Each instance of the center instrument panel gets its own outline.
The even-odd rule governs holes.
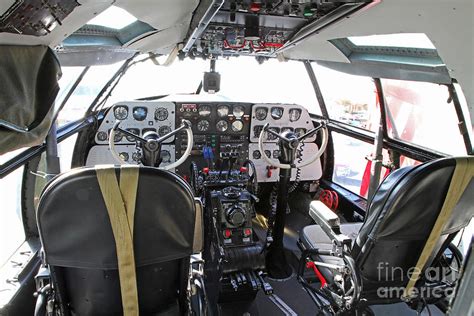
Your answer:
[[[117,120],[122,120],[120,127],[142,136],[146,131],[153,130],[163,135],[180,126],[183,119],[190,120],[195,141],[189,158],[174,171],[185,178],[189,178],[191,161],[195,161],[199,168],[207,168],[226,171],[229,166],[220,158],[231,152],[240,154],[232,167],[238,167],[247,159],[252,160],[257,168],[258,182],[274,182],[278,180],[278,170],[271,168],[262,158],[262,153],[277,161],[279,155],[277,139],[270,134],[265,135],[264,153],[258,151],[258,138],[264,125],[269,122],[271,129],[279,132],[289,129],[301,134],[314,127],[307,110],[299,105],[277,104],[259,104],[232,102],[208,102],[204,103],[182,102],[132,101],[118,103],[112,106],[105,116],[95,134],[94,143],[87,156],[86,165],[90,166],[98,164],[116,164],[108,146],[110,130]],[[167,140],[162,147],[163,166],[171,163],[180,158],[186,149],[187,139],[186,133],[183,132]],[[116,150],[127,163],[138,164],[139,153],[133,140],[117,133],[115,140]],[[318,160],[300,170],[300,180],[318,180],[322,175],[320,161]],[[318,149],[313,135],[298,150],[297,161],[303,161],[313,155]],[[296,177],[296,170],[293,170],[292,179]]]

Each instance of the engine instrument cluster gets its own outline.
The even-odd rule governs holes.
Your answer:
[[[179,127],[183,118],[191,122],[194,142],[191,153],[186,162],[176,168],[175,172],[186,178],[190,178],[190,165],[193,160],[200,169],[205,168],[218,173],[241,165],[246,160],[250,160],[256,165],[258,182],[274,182],[278,180],[278,171],[268,165],[262,157],[263,154],[278,161],[279,151],[276,137],[268,133],[264,134],[264,153],[258,149],[258,139],[263,126],[268,123],[272,130],[279,132],[289,129],[301,135],[314,127],[307,110],[299,105],[285,104],[259,104],[232,102],[209,102],[203,103],[181,102],[132,101],[118,103],[112,106],[101,123],[94,136],[95,143],[91,148],[87,156],[86,165],[117,163],[112,156],[108,145],[110,131],[117,120],[121,120],[120,127],[140,136],[152,129],[162,136]],[[186,149],[187,139],[186,133],[182,132],[169,139],[163,144],[161,152],[162,166],[173,163],[183,155]],[[125,162],[139,164],[141,154],[132,138],[117,133],[115,139],[115,149]],[[318,180],[321,175],[321,166],[318,160],[308,166],[292,171],[292,179],[307,180]],[[314,142],[316,136],[312,136],[297,150],[297,160],[312,156],[319,148]]]

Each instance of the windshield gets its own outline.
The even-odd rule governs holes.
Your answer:
[[[303,63],[294,61],[283,62],[273,59],[260,64],[253,57],[241,57],[229,59],[218,59],[216,65],[216,71],[221,74],[221,89],[216,95],[208,94],[202,91],[200,96],[194,95],[203,77],[204,72],[209,71],[210,61],[186,59],[182,61],[176,60],[172,65],[167,67],[155,65],[151,60],[136,65],[130,68],[114,90],[107,103],[108,106],[121,101],[147,97],[171,94],[170,100],[180,101],[184,99],[208,101],[221,100],[258,103],[292,103],[299,104],[307,108],[312,112],[318,112],[318,106],[315,94]],[[186,93],[190,96],[182,96]]]
[[[158,66],[151,59],[130,67],[114,89],[106,103],[106,107],[118,102],[150,97],[170,95],[164,100],[179,101],[217,101],[224,100],[229,101],[259,103],[279,103],[298,104],[303,106],[313,113],[320,114],[319,106],[310,80],[303,63],[294,61],[280,62],[274,58],[259,64],[252,56],[227,59],[218,59],[216,69],[221,75],[221,90],[216,94],[209,94],[203,91],[199,95],[195,94],[203,77],[205,71],[209,71],[210,61],[185,59],[177,60],[169,66]],[[81,118],[91,103],[102,88],[124,62],[120,62],[112,65],[91,67],[68,101],[58,117],[59,125]],[[63,67],[63,77],[60,82],[61,88],[58,100],[62,101],[73,82],[72,78],[77,78],[83,69],[79,67]]]

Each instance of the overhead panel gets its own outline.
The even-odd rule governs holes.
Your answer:
[[[292,43],[296,35],[300,36],[299,32],[308,29],[312,30],[316,22],[325,20],[326,25],[336,20],[331,17],[340,17],[370,2],[361,0],[347,1],[301,0],[268,0],[264,1],[242,0],[231,0],[221,1],[203,1],[200,5],[208,7],[195,12],[203,12],[199,17],[195,15],[194,19],[200,18],[199,23],[192,23],[197,26],[190,33],[184,46],[183,52],[192,57],[206,57],[247,55],[264,57],[273,57],[281,50]]]
[[[9,9],[0,16],[0,32],[4,32],[22,35],[45,36],[52,32],[58,25],[62,25],[63,20],[80,4],[75,0],[45,0],[41,1],[33,0],[18,0],[11,5]]]

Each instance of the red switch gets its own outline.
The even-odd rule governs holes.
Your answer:
[[[209,173],[209,169],[210,168],[206,167],[202,169],[202,172],[206,175],[210,174]]]
[[[240,167],[240,173],[243,174],[248,172],[248,169],[245,167]]]
[[[227,239],[231,237],[232,233],[230,229],[226,229],[224,232],[224,237]]]
[[[254,3],[251,3],[250,7],[250,11],[255,12],[253,13],[258,13],[261,9],[261,4],[259,3],[252,2]]]
[[[243,232],[243,235],[246,237],[250,236],[252,234],[252,230],[249,228],[245,228]]]

